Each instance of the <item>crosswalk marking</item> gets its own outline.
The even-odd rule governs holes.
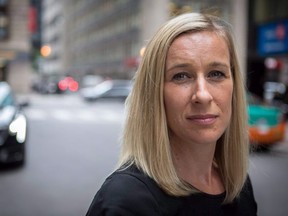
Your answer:
[[[28,118],[32,117],[32,119],[37,120],[44,120],[48,118],[48,117],[47,113],[41,110],[33,109],[34,110],[28,109],[30,110],[26,110],[25,112]]]
[[[52,117],[58,120],[62,120],[65,121],[69,120],[73,118],[73,114],[70,112],[66,110],[61,110],[62,109],[58,110],[52,110],[50,114],[51,114]]]

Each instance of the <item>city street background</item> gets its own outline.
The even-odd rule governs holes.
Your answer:
[[[175,15],[188,12],[202,12],[219,16],[231,24],[235,37],[236,47],[239,54],[239,65],[246,77],[247,90],[264,102],[271,91],[264,88],[267,82],[272,81],[285,86],[286,92],[279,101],[288,117],[288,1],[278,0],[192,0],[93,0],[71,0],[67,1],[47,0],[0,0],[0,80],[8,83],[19,100],[29,100],[30,104],[25,110],[28,120],[27,160],[24,167],[0,167],[0,216],[77,216],[85,214],[96,192],[105,179],[114,169],[117,162],[120,145],[119,141],[124,119],[124,101],[98,101],[94,103],[85,103],[79,96],[81,90],[96,85],[94,78],[131,80],[135,74],[148,41],[162,24]],[[250,174],[259,208],[259,216],[288,216],[288,207],[286,203],[288,175],[287,169],[288,161],[288,134],[286,139],[266,152],[251,153]]]
[[[49,216],[77,216],[85,214],[95,194],[105,179],[114,169],[118,158],[119,148],[119,141],[124,118],[124,103],[120,100],[105,100],[88,103],[82,101],[78,94],[56,95],[44,95],[32,94],[19,98],[23,100],[29,99],[30,106],[25,109],[29,125],[27,148],[27,160],[25,166],[21,168],[1,168],[0,175],[0,216],[30,216],[34,215]],[[288,208],[286,202],[288,175],[287,171],[288,157],[288,143],[286,141],[275,146],[269,152],[259,152],[251,154],[250,174],[259,208],[259,216],[287,216]]]

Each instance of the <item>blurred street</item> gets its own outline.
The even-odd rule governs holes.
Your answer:
[[[77,94],[59,95],[40,95],[34,94],[20,99],[29,98],[30,106],[25,109],[28,119],[29,126],[27,148],[27,160],[25,166],[21,168],[0,168],[0,216],[32,216],[36,215],[47,216],[55,215],[60,216],[74,216],[85,215],[94,195],[108,174],[113,171],[119,153],[119,138],[124,118],[124,105],[122,101],[103,100],[92,103],[85,103]],[[287,216],[288,208],[286,202],[288,175],[287,169],[288,159],[288,141],[275,146],[268,152],[252,153],[250,172],[259,209],[259,216]]]
[[[30,106],[25,110],[28,117],[29,131],[27,146],[27,162],[23,168],[15,169],[2,169],[0,173],[0,216],[32,216],[36,215],[47,216],[55,215],[60,216],[77,216],[85,214],[97,189],[104,180],[105,177],[112,171],[117,160],[118,148],[118,139],[121,127],[123,116],[123,102],[118,101],[110,102],[108,101],[91,104],[84,103],[75,95],[35,95],[30,97]]]
[[[286,216],[288,212],[287,198],[288,188],[287,189],[288,175],[287,169],[288,161],[288,136],[286,131],[286,141],[278,144],[272,147],[269,151],[265,152],[259,152],[251,154],[250,169],[250,176],[253,184],[255,197],[258,204],[258,216]]]

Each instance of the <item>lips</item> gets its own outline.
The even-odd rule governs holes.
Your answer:
[[[217,115],[210,114],[207,114],[203,115],[194,115],[187,117],[187,119],[195,123],[205,125],[213,124],[216,121]]]

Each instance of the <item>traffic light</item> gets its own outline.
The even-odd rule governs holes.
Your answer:
[[[50,46],[46,45],[43,45],[40,50],[41,55],[44,57],[46,57],[50,56],[51,52],[52,51]]]

